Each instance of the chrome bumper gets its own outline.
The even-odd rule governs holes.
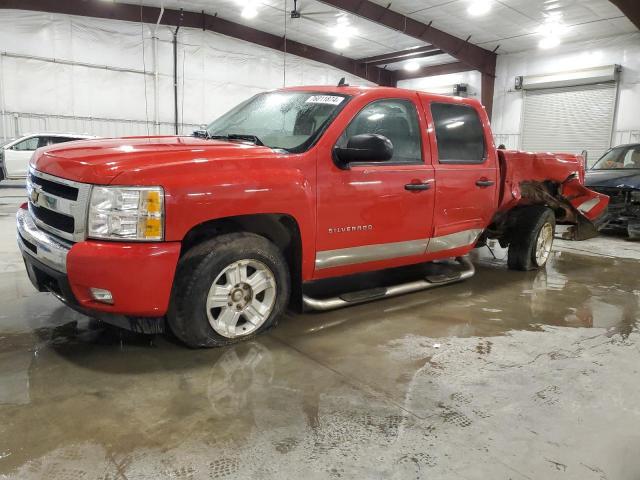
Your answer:
[[[16,215],[17,231],[18,233],[17,238],[18,244],[23,254],[31,256],[45,265],[61,273],[66,273],[67,269],[66,264],[66,258],[72,244],[57,238],[49,234],[37,227],[28,210],[21,208]]]

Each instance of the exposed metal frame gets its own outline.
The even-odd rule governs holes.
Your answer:
[[[397,80],[426,77],[440,75],[470,71],[475,70],[462,62],[453,62],[451,63],[423,67],[414,72],[401,71],[397,71]]]
[[[383,65],[413,59],[424,58],[446,53],[431,44],[426,46],[379,55],[358,59],[359,62],[371,65]]]

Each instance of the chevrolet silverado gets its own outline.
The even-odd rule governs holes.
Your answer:
[[[32,283],[41,291],[50,291],[72,308],[116,325],[140,332],[157,333],[168,327],[189,347],[219,346],[252,337],[274,326],[288,305],[323,311],[467,279],[475,272],[467,254],[491,238],[508,247],[508,267],[521,270],[543,268],[550,254],[556,224],[570,224],[577,239],[595,234],[594,223],[607,209],[608,197],[584,188],[584,158],[570,154],[530,153],[495,149],[487,113],[478,101],[393,88],[340,86],[296,87],[258,94],[231,110],[192,137],[168,136],[89,140],[37,149],[31,161],[27,187],[28,200],[17,213],[18,242]],[[324,297],[310,294],[306,287],[317,280],[429,262],[448,264],[448,270],[418,280]]]

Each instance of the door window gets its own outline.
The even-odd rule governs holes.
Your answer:
[[[477,112],[474,108],[466,105],[443,103],[431,103],[431,111],[435,127],[439,162],[444,163],[483,163],[486,157],[486,151],[484,137],[484,131]]]
[[[393,156],[391,160],[382,163],[387,164],[417,164],[422,162],[420,127],[416,108],[413,102],[401,99],[377,100],[369,104],[355,116],[338,140],[336,146],[343,148],[347,146],[348,140],[353,136],[361,134],[378,134],[387,137],[393,145]]]
[[[35,151],[38,147],[39,137],[31,137],[24,140],[14,145],[11,149],[19,151]]]

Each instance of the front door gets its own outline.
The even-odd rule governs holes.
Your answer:
[[[352,117],[345,130],[337,132],[319,148],[318,168],[317,239],[315,277],[320,278],[332,275],[346,274],[418,262],[423,258],[431,231],[434,196],[434,176],[432,166],[423,160],[428,157],[429,146],[424,133],[426,125],[424,117],[416,106],[417,94],[406,93],[396,97],[368,102],[361,98],[353,100],[342,114]],[[335,160],[333,146],[347,146],[350,138],[360,134],[379,134],[389,139],[393,145],[393,157],[386,161],[378,161],[374,158],[349,165],[341,165]]]

